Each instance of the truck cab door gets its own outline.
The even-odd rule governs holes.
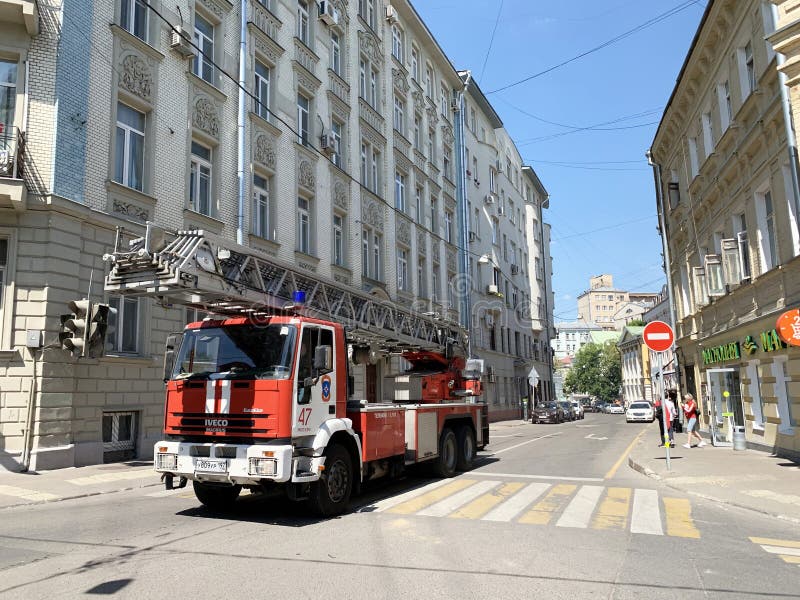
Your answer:
[[[301,331],[299,348],[295,368],[295,378],[292,437],[300,437],[316,434],[323,422],[336,416],[336,369],[345,367],[336,363],[336,353],[334,347],[334,331],[332,327],[304,324]],[[321,372],[314,368],[314,356],[316,348],[322,346],[330,346],[332,358],[330,373]]]

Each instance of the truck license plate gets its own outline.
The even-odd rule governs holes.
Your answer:
[[[227,460],[219,460],[197,459],[195,463],[195,470],[199,472],[222,473],[227,473]]]

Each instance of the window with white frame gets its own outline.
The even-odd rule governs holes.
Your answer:
[[[741,275],[743,280],[749,280],[751,277],[750,254],[747,231],[747,223],[745,213],[741,213],[733,216],[733,231],[738,247],[738,254],[739,258]]]
[[[727,130],[730,124],[732,117],[732,110],[730,94],[730,85],[728,80],[726,80],[717,86],[717,91],[719,104],[720,114],[721,129],[723,132]]]
[[[381,232],[374,228],[366,226],[362,228],[362,268],[364,276],[377,281],[382,281],[383,277],[383,237]]]
[[[334,212],[333,219],[333,264],[340,266],[345,266],[345,245],[344,241],[345,237],[344,228],[345,216]]]
[[[120,17],[120,26],[134,35],[147,42],[148,16],[148,5],[142,0],[121,0]]]
[[[499,220],[495,217],[491,217],[492,235],[492,244],[497,246],[499,238]]]
[[[766,189],[756,194],[756,210],[758,230],[757,230],[760,259],[762,268],[760,273],[763,273],[770,270],[779,264],[776,234],[774,207],[770,190]]]
[[[756,89],[756,78],[752,43],[748,42],[744,47],[738,49],[739,71],[742,97],[742,101],[746,100],[751,93]]]
[[[480,237],[480,221],[481,223],[480,214],[480,210],[477,206],[474,210],[474,215],[473,220],[471,224],[471,229],[479,239]]]
[[[454,243],[454,232],[453,230],[454,216],[452,212],[448,210],[444,210],[444,235],[446,243]]]
[[[331,119],[331,133],[334,143],[333,152],[331,156],[331,162],[337,166],[343,169],[343,147],[342,143],[343,133],[343,124],[339,121],[335,119]]]
[[[193,140],[191,144],[190,188],[189,198],[191,209],[197,212],[212,217],[212,149],[205,146]]]
[[[434,128],[429,128],[428,147],[428,159],[431,163],[435,162],[436,158],[436,132]]]
[[[212,61],[214,60],[214,26],[199,14],[195,14],[194,35],[194,43],[201,51],[193,58],[193,73],[207,82],[214,84],[214,66]]]
[[[392,41],[392,56],[398,60],[402,65],[404,62],[404,45],[403,32],[397,23],[393,24],[391,29]]]
[[[490,192],[495,193],[497,192],[496,184],[497,178],[497,173],[494,167],[490,167],[489,172],[489,188]]]
[[[447,91],[446,87],[442,86],[440,89],[440,111],[441,115],[445,118],[449,118],[449,107]]]
[[[311,200],[302,196],[298,196],[297,205],[296,221],[297,225],[296,238],[296,249],[300,252],[307,254],[312,254],[312,213]]]
[[[381,183],[381,168],[380,170],[381,155],[380,151],[371,144],[363,140],[361,144],[360,163],[360,167],[361,181],[362,185],[374,193],[379,194]]]
[[[395,208],[405,213],[407,212],[406,192],[406,178],[404,174],[399,171],[396,171],[395,176]]]
[[[140,298],[111,296],[108,301],[109,307],[116,309],[116,313],[111,311],[108,318],[108,333],[106,339],[106,351],[113,354],[135,354],[139,352],[140,322]]]
[[[298,142],[303,145],[310,145],[310,99],[302,93],[297,93],[297,120]]]
[[[444,177],[451,181],[453,180],[452,155],[452,150],[449,146],[445,146],[443,150],[443,173]]]
[[[376,27],[376,19],[375,0],[359,0],[358,5],[358,12],[362,19],[368,24],[370,28],[375,29]]]
[[[431,299],[435,302],[442,302],[442,297],[440,292],[441,288],[440,273],[440,267],[435,261],[433,265],[432,282],[432,290]]]
[[[404,136],[406,135],[405,126],[405,102],[400,96],[394,95],[394,106],[393,123],[394,129]]]
[[[438,206],[436,197],[431,196],[430,201],[429,228],[433,233],[438,233]]]
[[[115,181],[121,184],[139,191],[143,191],[144,175],[145,114],[138,111],[122,103],[117,103],[117,117],[115,151]]]
[[[408,268],[408,251],[403,248],[398,248],[397,253],[397,285],[399,290],[408,291],[410,287]]]
[[[427,298],[427,282],[426,263],[425,258],[420,256],[417,261],[417,295],[424,298]]]
[[[422,186],[418,185],[415,188],[415,217],[418,223],[422,223],[423,216],[422,207],[423,190]]]
[[[707,157],[711,155],[714,149],[714,143],[713,124],[711,111],[709,110],[702,114],[703,143],[704,147],[705,155]]]
[[[337,75],[342,76],[341,46],[339,34],[335,30],[331,30],[330,37],[331,35],[331,44],[330,67]]]
[[[379,79],[377,69],[367,58],[362,55],[359,64],[359,94],[372,108],[377,109],[378,105],[378,92],[379,94],[378,83]]]
[[[297,30],[296,35],[306,46],[310,46],[310,31],[309,8],[308,2],[305,0],[298,0],[297,13]]]
[[[471,108],[470,111],[470,129],[471,131],[475,136],[476,132],[476,125],[477,121],[476,116],[476,112],[475,108]]]
[[[417,48],[412,46],[411,57],[411,74],[413,79],[418,82],[419,80],[419,52]]]
[[[699,170],[699,164],[697,142],[696,138],[690,137],[688,139],[688,143],[690,163],[691,174],[692,178],[697,177]]]
[[[252,230],[254,235],[272,240],[271,228],[270,209],[270,182],[268,178],[255,174],[253,175],[253,211]]]
[[[421,133],[422,127],[421,116],[417,113],[415,113],[414,118],[414,123],[413,140],[414,148],[419,151],[422,151],[422,144]]]
[[[14,61],[4,60],[0,60],[0,123],[10,130],[14,123],[15,108],[17,91],[16,88],[18,63]]]
[[[255,93],[254,106],[254,111],[257,115],[266,120],[270,120],[270,90],[271,72],[269,67],[259,61],[255,61],[255,74],[254,89]]]
[[[426,65],[425,74],[425,91],[427,96],[432,99],[433,97],[433,71],[431,65]]]

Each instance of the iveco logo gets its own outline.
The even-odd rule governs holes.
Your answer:
[[[228,419],[205,419],[205,427],[228,427]]]

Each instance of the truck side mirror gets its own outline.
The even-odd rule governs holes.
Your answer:
[[[168,334],[166,345],[164,360],[163,380],[165,383],[171,379],[174,367],[176,352],[179,347],[182,340],[183,334],[179,333]]]
[[[328,345],[315,347],[313,366],[314,372],[320,375],[328,373],[332,371],[332,347]]]

